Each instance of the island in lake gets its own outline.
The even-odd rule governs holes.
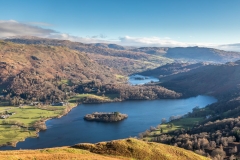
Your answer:
[[[107,122],[115,122],[120,121],[127,118],[128,116],[127,114],[123,114],[118,112],[112,112],[108,113],[104,112],[93,112],[95,113],[85,115],[84,119],[88,121],[92,121]]]

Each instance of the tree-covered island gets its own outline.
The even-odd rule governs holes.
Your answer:
[[[85,115],[84,119],[88,121],[92,121],[107,122],[115,122],[120,121],[127,118],[129,116],[126,114],[122,114],[118,112],[112,112],[108,113],[104,112],[93,112],[95,113]]]

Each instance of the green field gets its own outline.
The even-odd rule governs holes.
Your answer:
[[[1,106],[0,107],[0,113],[10,109],[14,107],[12,106],[3,106],[5,107]]]
[[[118,94],[105,94],[105,96],[101,96],[93,94],[78,94],[72,97],[68,100],[71,104],[72,103],[82,102],[84,98],[88,97],[94,99],[102,100],[107,102],[112,100],[117,97],[118,97]]]
[[[22,108],[16,107],[11,107],[13,108],[7,111],[9,112],[13,112],[17,113],[13,115],[6,119],[0,119],[0,124],[2,124],[4,120],[5,121],[18,121],[24,124],[24,126],[29,127],[33,125],[34,123],[35,122],[43,118],[44,119],[58,117],[56,116],[60,115],[65,108],[66,107],[56,107],[56,110],[54,111],[45,110],[34,107],[27,106]]]
[[[15,114],[14,115],[10,115],[8,118],[4,119],[0,119],[0,145],[9,144],[13,144],[19,141],[21,141],[27,138],[28,137],[36,137],[37,135],[35,130],[33,127],[36,122],[40,122],[41,119],[43,124],[45,120],[51,118],[56,118],[64,114],[73,108],[77,104],[70,104],[67,106],[46,106],[38,107],[34,106],[14,107],[11,106],[7,107],[0,107],[0,112],[2,113],[6,111],[6,108],[9,113],[10,113],[14,112]]]
[[[20,127],[19,127],[16,125],[0,125],[0,145],[7,144],[13,144],[19,141],[23,141],[24,140],[28,137],[36,137],[37,135],[35,130],[30,130]]]
[[[203,117],[199,117],[197,118],[183,118],[171,121],[171,122],[164,124],[159,125],[156,130],[150,132],[150,134],[146,137],[143,139],[147,140],[151,140],[152,135],[153,136],[160,135],[162,133],[169,133],[176,130],[183,129],[190,129],[195,125],[199,123],[205,119]]]

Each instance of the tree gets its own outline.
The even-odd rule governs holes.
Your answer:
[[[117,116],[121,113],[118,112],[114,112],[114,115]]]
[[[160,132],[163,133],[163,129],[161,127]]]
[[[216,148],[216,142],[214,141],[210,141],[209,145],[210,145],[211,148]]]
[[[167,123],[167,122],[166,118],[162,118],[161,120],[161,124],[163,124]]]
[[[237,151],[237,146],[236,146],[229,150],[229,153],[233,153],[231,154],[237,153],[238,149]]]
[[[222,156],[220,157],[225,157],[226,155],[226,154],[222,149],[218,148],[215,149],[211,152],[211,156],[214,157],[218,155]]]

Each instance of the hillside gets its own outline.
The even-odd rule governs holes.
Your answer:
[[[49,39],[34,37],[21,37],[17,38],[13,38],[4,40],[6,41],[10,41],[15,43],[26,44],[36,44],[56,46],[62,46],[88,54],[92,59],[106,66],[108,66],[126,74],[131,74],[136,72],[137,71],[143,71],[147,69],[152,69],[164,64],[173,62],[173,60],[168,58],[163,57],[154,55],[150,55],[146,53],[142,52],[134,51],[131,50],[131,47],[125,47],[114,44],[106,44],[102,43],[90,44],[85,44],[78,42],[74,42],[66,40]],[[113,61],[116,62],[117,65],[113,64]],[[127,61],[127,66],[126,64]]]
[[[15,160],[22,159],[31,160],[29,159],[43,160],[48,159],[48,160],[79,159],[109,159],[116,160],[121,159],[125,160],[136,159],[141,160],[145,159],[164,160],[173,160],[171,159],[178,160],[207,160],[208,158],[198,155],[190,151],[175,147],[162,144],[153,143],[149,143],[138,140],[137,139],[129,138],[130,139],[116,140],[109,142],[102,142],[95,144],[78,144],[72,147],[66,147],[46,149],[36,150],[31,150],[9,151],[0,151],[0,160],[8,160],[10,159]]]
[[[90,44],[86,44],[78,42],[73,42],[66,40],[49,39],[34,37],[17,37],[13,38],[6,39],[6,41],[10,41],[15,43],[26,44],[38,44],[56,46],[62,46],[88,54],[90,58],[96,61],[100,64],[113,68],[119,72],[128,75],[153,69],[159,67],[168,63],[173,63],[174,61],[196,63],[200,62],[221,63],[232,62],[240,59],[240,52],[236,52],[226,51],[210,48],[198,47],[178,47],[174,48],[164,47],[142,47],[138,48],[134,47],[129,47],[121,46],[116,44],[96,43]]]
[[[0,88],[2,93],[6,95],[11,93],[11,96],[20,97],[27,99],[37,100],[56,99],[61,100],[66,99],[66,92],[70,93],[70,92],[74,91],[75,85],[84,84],[89,82],[100,85],[110,83],[117,83],[117,79],[115,75],[114,70],[106,66],[100,65],[91,59],[86,54],[73,50],[71,50],[65,47],[60,47],[37,45],[30,45],[18,44],[2,41],[0,43]]]
[[[192,47],[183,48],[181,47],[177,47],[175,48],[169,48],[165,56],[169,58],[180,59],[194,60],[201,61],[210,61],[218,63],[222,63],[231,61],[235,61],[239,59],[240,59],[240,52],[234,52],[219,50],[210,48]]]
[[[90,58],[87,54],[74,50],[72,50],[66,47],[57,46],[24,44],[18,44],[10,42],[2,41],[0,43],[0,56],[2,57],[0,61],[0,92],[4,97],[3,102],[7,105],[17,105],[25,103],[29,103],[29,101],[53,102],[66,101],[77,93],[92,93],[101,96],[107,94],[111,96],[113,93],[116,101],[131,99],[145,99],[168,98],[176,98],[180,97],[180,94],[162,87],[140,86],[129,86],[126,82],[127,79],[114,69],[98,63]],[[88,99],[82,100],[87,103],[95,102],[95,103],[100,101],[87,98]],[[0,105],[3,105],[2,100],[0,100]]]
[[[169,76],[181,73],[188,72],[191,70],[193,70],[204,66],[208,64],[202,63],[170,63],[172,64],[167,64],[156,68],[151,70],[149,70],[142,72],[141,72],[137,74],[148,76],[152,76],[160,78]]]
[[[239,59],[240,59],[240,52],[236,52],[226,51],[210,48],[198,47],[177,47],[173,48],[161,47],[141,47],[143,48],[132,49],[132,51],[142,52],[150,54],[160,55],[164,57],[169,58],[176,60],[180,60],[192,62],[206,62],[223,63],[235,61]]]
[[[240,84],[240,61],[230,62],[225,64],[211,65],[203,66],[190,71],[164,77],[163,76],[161,85],[165,87],[182,93],[186,96],[192,96],[202,94],[214,95],[219,101],[203,108],[195,107],[191,113],[190,112],[184,116],[179,118],[174,116],[169,118],[169,123],[165,124],[163,123],[156,128],[152,128],[144,133],[143,137],[149,137],[153,141],[172,145],[194,151],[201,155],[210,155],[216,159],[224,158],[229,159],[239,158],[240,142],[240,90],[239,86]]]
[[[216,96],[224,95],[234,91],[239,87],[240,81],[240,61],[235,61],[237,62],[233,62],[220,65],[209,65],[197,68],[188,72],[182,73],[175,75],[170,76],[162,80],[164,81],[161,85],[169,89],[171,89],[177,91],[181,93],[195,94],[210,94]]]

